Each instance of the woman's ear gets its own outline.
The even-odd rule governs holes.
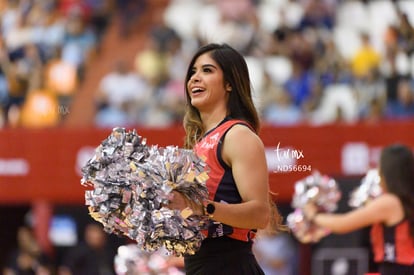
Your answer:
[[[231,92],[232,90],[232,88],[230,84],[228,82],[225,86],[226,93],[227,92]]]

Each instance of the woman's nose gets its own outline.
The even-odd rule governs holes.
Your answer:
[[[199,74],[196,72],[194,72],[192,76],[190,78],[190,82],[198,82],[199,80]]]

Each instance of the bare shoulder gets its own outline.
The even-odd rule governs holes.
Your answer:
[[[368,203],[366,207],[372,215],[382,216],[382,220],[387,224],[392,224],[399,221],[403,218],[404,214],[403,207],[400,200],[396,195],[389,193],[385,193]]]
[[[384,221],[387,225],[391,225],[395,224],[399,222],[403,219],[404,215],[404,211],[403,206],[399,198],[395,195],[391,193],[385,193],[379,197],[368,204],[368,208],[371,203],[373,205],[371,206],[384,216]]]
[[[257,134],[248,127],[246,125],[242,125],[238,124],[239,125],[234,125],[228,132],[225,139],[229,143],[238,146],[238,147],[247,145],[263,147],[263,143]]]
[[[260,156],[264,155],[264,145],[259,136],[249,128],[244,125],[234,125],[229,131],[226,135],[223,146],[223,158],[228,164],[232,162],[232,159],[256,159]]]
[[[368,204],[377,205],[379,205],[388,208],[401,206],[401,203],[398,197],[395,195],[391,193],[385,193],[383,194],[374,200],[370,203]]]

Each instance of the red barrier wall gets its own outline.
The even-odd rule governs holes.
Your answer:
[[[288,202],[291,198],[295,181],[304,177],[316,170],[332,176],[362,176],[368,168],[375,166],[381,147],[394,142],[402,142],[414,147],[414,121],[408,122],[386,122],[376,125],[339,125],[319,127],[304,126],[287,128],[264,127],[261,132],[261,137],[267,149],[270,182],[272,191],[278,193],[278,201]],[[0,203],[29,203],[36,200],[45,200],[54,203],[83,203],[85,187],[81,186],[79,169],[91,155],[92,150],[104,139],[109,135],[110,130],[85,129],[17,130],[11,130],[6,129],[0,131]],[[157,144],[161,146],[182,144],[184,133],[181,126],[165,129],[136,129],[140,135],[147,138],[149,144]]]

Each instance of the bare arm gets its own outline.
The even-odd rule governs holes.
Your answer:
[[[246,127],[241,125],[235,125],[227,134],[224,141],[222,155],[224,160],[232,169],[233,175],[239,192],[243,202],[239,204],[228,204],[215,202],[215,207],[214,220],[233,226],[241,228],[261,229],[266,227],[269,220],[270,210],[268,200],[268,173],[263,144],[259,137]]]
[[[395,195],[389,194],[384,194],[363,207],[357,209],[344,214],[331,214],[319,213],[314,217],[313,222],[318,225],[326,228],[330,230],[334,233],[347,233],[380,222],[390,225],[394,224],[401,220],[404,216],[402,207],[400,201]],[[309,206],[305,211],[305,215],[312,216],[309,209]]]

